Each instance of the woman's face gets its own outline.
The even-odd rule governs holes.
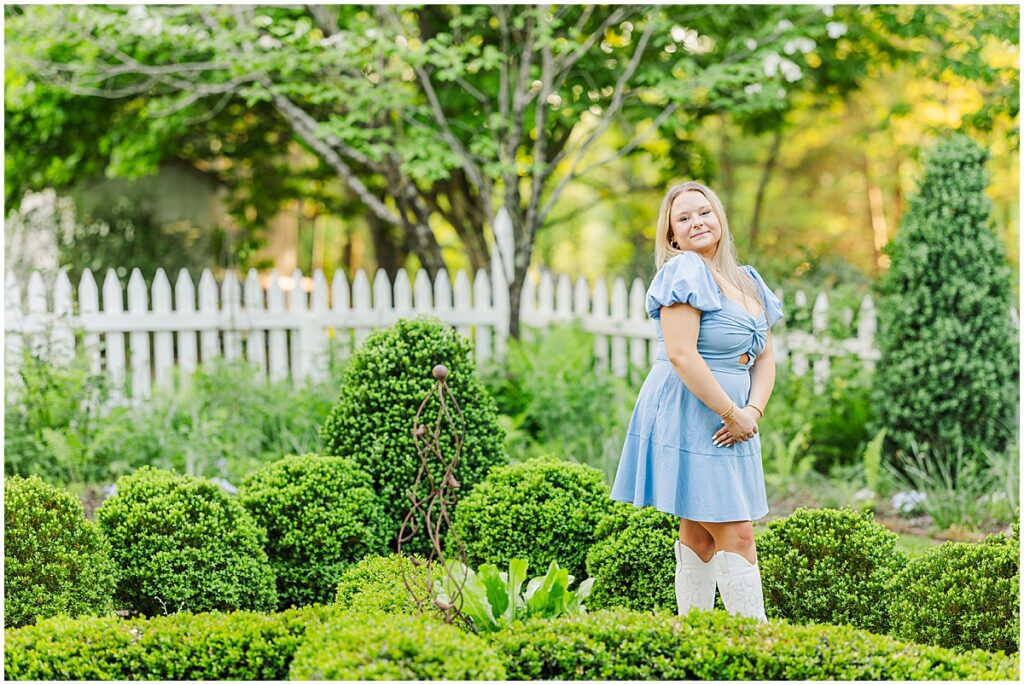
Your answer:
[[[704,195],[698,191],[686,191],[676,196],[672,202],[669,220],[670,229],[680,249],[697,252],[707,259],[713,259],[722,236],[722,230],[710,203]]]

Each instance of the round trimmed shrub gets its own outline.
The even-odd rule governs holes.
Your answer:
[[[779,616],[801,623],[848,624],[878,633],[888,632],[889,621],[886,609],[886,583],[907,564],[907,557],[897,546],[898,536],[873,520],[873,514],[849,509],[816,509],[799,508],[788,517],[771,521],[766,532],[758,538],[757,546],[766,610],[770,618]]]
[[[890,633],[899,638],[961,650],[980,648],[991,651],[1000,650],[1011,654],[1019,651],[1019,559],[1020,551],[1019,540],[1000,535],[986,537],[980,544],[948,542],[928,550],[924,555],[912,559],[902,571],[894,576],[889,585],[891,626]]]
[[[387,613],[413,614],[418,611],[410,596],[403,577],[403,570],[421,594],[425,593],[425,566],[416,566],[409,557],[392,553],[387,556],[369,556],[344,570],[338,583],[334,604],[341,609],[357,612],[372,611]],[[440,564],[434,563],[431,569],[431,582],[442,578],[445,572]],[[427,611],[437,616],[442,614],[431,602],[427,607]]]
[[[910,643],[847,626],[817,625],[793,625],[783,620],[760,624],[754,619],[720,611],[708,612],[694,609],[681,618],[663,610],[653,613],[616,609],[554,619],[539,618],[516,624],[491,636],[490,644],[504,656],[508,680],[601,680],[605,681],[692,680],[732,681],[737,680],[795,681],[812,680],[1019,680],[1018,658],[979,650],[959,654],[940,647]]]
[[[238,609],[273,611],[277,605],[274,575],[264,550],[265,535],[238,501],[209,480],[174,473],[147,466],[117,480],[117,494],[105,501],[96,511],[97,521],[111,545],[112,557],[119,572],[115,598],[124,605],[148,616],[176,612],[228,611]]]
[[[501,570],[515,557],[528,560],[530,576],[543,575],[554,560],[579,581],[586,578],[585,558],[588,551],[598,539],[597,528],[603,518],[611,509],[613,502],[601,471],[587,465],[564,462],[549,455],[507,466],[497,467],[461,502],[451,527],[465,547],[467,562],[473,569],[484,563],[495,563]],[[446,542],[450,556],[455,552],[455,538],[450,532]]]
[[[609,515],[603,518],[596,530],[597,541],[586,555],[587,576],[596,578],[591,594],[586,598],[586,607],[591,610],[614,607],[623,607],[635,610],[669,609],[675,611],[676,605],[674,586],[675,561],[674,544],[678,536],[678,519],[650,507],[639,508],[627,503],[615,502]],[[716,597],[717,604],[724,609],[720,597]]]
[[[459,405],[465,422],[463,444],[454,475],[460,486],[457,492],[463,498],[493,465],[507,463],[503,448],[505,435],[498,424],[496,405],[477,377],[472,344],[437,317],[425,316],[399,320],[394,326],[372,332],[352,356],[344,372],[339,399],[320,431],[324,453],[352,458],[370,474],[391,523],[387,538],[390,549],[395,550],[400,527],[411,506],[408,496],[422,463],[412,435],[414,418],[422,402],[430,395],[421,417],[425,424],[433,426],[440,408],[432,372],[436,365],[443,364],[450,370],[446,382]],[[447,459],[455,455],[456,439],[445,418],[440,425],[440,450]],[[403,551],[427,554],[430,543],[422,533],[403,545]],[[439,482],[443,473],[441,461],[432,457],[428,462],[434,482]],[[456,425],[463,431],[457,412],[449,407]],[[421,499],[427,495],[426,482],[422,482]]]
[[[924,176],[893,240],[884,249],[893,262],[878,283],[878,346],[880,355],[874,375],[873,403],[879,410],[878,423],[869,432],[887,427],[887,442],[909,453],[915,446],[922,452],[970,450],[974,443],[1001,452],[1016,433],[1015,413],[1019,404],[1019,336],[1007,312],[1013,301],[1012,275],[1005,247],[991,224],[991,199],[986,195],[988,150],[958,132],[941,141],[925,162]]]
[[[310,630],[302,646],[296,651],[289,675],[289,680],[505,680],[505,670],[501,659],[482,638],[428,617],[398,616],[375,613],[337,616]]]
[[[369,477],[354,461],[344,458],[306,454],[301,456],[291,455],[264,466],[245,479],[238,491],[238,499],[267,535],[266,551],[276,578],[279,608],[332,602],[336,584],[344,568],[368,555],[382,552],[386,549],[387,519]]]
[[[103,613],[111,611],[115,580],[109,545],[94,522],[86,520],[81,502],[72,494],[45,482],[37,476],[26,477],[8,476],[4,484],[4,564],[5,627],[27,625],[39,619],[61,614],[72,616]]]

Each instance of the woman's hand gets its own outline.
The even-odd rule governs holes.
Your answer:
[[[755,410],[745,407],[738,408],[724,421],[724,425],[714,434],[713,439],[716,446],[731,446],[737,443],[749,440],[758,432],[757,423],[759,416]]]

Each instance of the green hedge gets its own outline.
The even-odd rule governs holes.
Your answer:
[[[586,577],[585,556],[597,539],[597,527],[613,505],[603,474],[595,468],[546,456],[507,466],[497,467],[461,502],[451,527],[465,547],[468,566],[475,568],[484,563],[495,563],[501,570],[514,558],[527,559],[533,576],[545,573],[551,562],[556,561],[580,582]],[[445,543],[450,554],[454,553],[454,539],[450,533]]]
[[[85,519],[82,504],[74,495],[44,482],[37,475],[27,479],[11,475],[4,481],[4,619],[5,627],[29,624],[41,618],[62,614],[72,616],[104,613],[113,609],[112,600],[115,584],[114,570],[109,545],[94,523]]]
[[[63,617],[51,618],[28,627],[5,631],[6,642],[4,656],[5,678],[13,680],[281,680],[287,677],[293,656],[307,630],[335,612],[331,607],[313,606],[270,615],[241,611],[230,613],[191,614],[129,619],[114,617],[74,619]]]
[[[506,676],[501,657],[481,638],[426,616],[400,616],[362,612],[332,617],[310,630],[307,638],[296,652],[288,677],[293,680],[504,680]]]
[[[886,582],[907,564],[906,555],[897,547],[898,536],[873,520],[873,515],[847,509],[815,509],[799,508],[786,518],[771,521],[766,532],[757,538],[757,547],[766,611],[769,618],[782,617],[798,623],[848,624],[878,633],[888,633],[888,623]]]
[[[422,316],[415,319],[400,319],[394,326],[372,332],[353,354],[344,373],[339,399],[320,430],[325,454],[351,457],[370,474],[389,518],[388,544],[393,550],[403,521],[412,506],[407,495],[422,464],[412,434],[414,417],[427,396],[421,420],[433,427],[439,410],[433,367],[441,363],[448,368],[447,385],[458,402],[465,423],[463,428],[456,412],[451,410],[457,427],[464,431],[464,442],[454,474],[461,487],[456,493],[463,498],[493,465],[508,463],[503,449],[504,435],[498,424],[496,405],[477,378],[471,343],[437,317]],[[440,426],[441,451],[447,459],[454,457],[456,437],[445,419]],[[422,532],[403,546],[403,551],[426,554],[430,548],[426,537]],[[439,482],[443,472],[440,461],[432,456],[428,461],[434,481]],[[427,494],[424,482],[420,496]]]
[[[1019,540],[999,535],[987,537],[981,544],[948,542],[928,550],[924,555],[912,559],[904,570],[892,578],[889,588],[892,623],[891,634],[900,638],[957,649],[973,649],[1002,650],[1008,653],[1019,652],[1020,609]]]
[[[425,566],[415,566],[408,556],[393,553],[385,557],[375,555],[367,557],[344,570],[339,580],[335,597],[335,605],[339,608],[357,613],[361,611],[376,611],[386,613],[415,614],[417,609],[408,592],[403,575],[404,570],[422,598],[425,592]],[[444,571],[436,562],[431,569],[431,578],[435,580],[442,578]],[[437,617],[441,612],[430,602],[428,610]]]
[[[722,611],[706,612],[695,609],[681,618],[664,611],[645,613],[619,609],[599,611],[585,616],[517,623],[492,637],[492,645],[503,654],[509,680],[687,680],[944,680],[975,679],[1016,681],[1020,670],[1017,657],[980,651],[959,654],[939,647],[917,645],[846,626],[793,625],[781,620],[759,625],[754,619],[732,615]]]
[[[100,526],[111,545],[113,559],[118,569],[117,601],[148,616],[177,612],[229,611],[238,609],[273,610],[277,605],[274,575],[264,550],[265,535],[238,501],[213,482],[144,466],[135,473],[117,480],[117,494],[104,502],[95,512]]]
[[[279,608],[331,602],[342,570],[367,555],[381,553],[386,549],[387,519],[367,474],[350,459],[307,454],[300,456],[291,455],[262,467],[243,482],[238,491],[238,499],[267,534],[266,552],[276,577]]]

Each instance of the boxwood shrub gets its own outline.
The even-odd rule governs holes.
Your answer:
[[[674,544],[678,536],[678,519],[650,507],[637,508],[627,503],[615,502],[609,515],[603,518],[596,531],[597,540],[586,556],[587,575],[596,578],[591,595],[587,598],[586,605],[588,609],[624,607],[636,610],[647,610],[659,608],[674,610],[676,606],[674,587],[675,560]],[[720,597],[716,597],[718,605],[722,606]]]
[[[4,620],[5,626],[20,626],[60,613],[70,616],[105,613],[113,609],[112,601],[115,579],[109,546],[94,523],[85,519],[81,502],[72,494],[45,482],[37,476],[26,477],[8,476],[4,483]]]
[[[412,506],[407,495],[422,464],[412,435],[414,416],[429,394],[422,418],[429,425],[436,423],[439,407],[432,370],[441,363],[450,370],[446,381],[464,416],[464,442],[454,474],[460,486],[458,494],[461,499],[494,465],[508,462],[503,450],[504,434],[497,421],[496,405],[477,378],[471,343],[435,316],[423,316],[412,319],[401,319],[393,326],[372,332],[352,356],[344,372],[339,399],[320,430],[325,454],[350,457],[369,473],[390,521],[388,544],[394,551],[401,524]],[[441,422],[440,447],[446,459],[455,456],[455,438],[445,419]],[[403,545],[403,551],[426,554],[430,544],[422,533]],[[441,461],[433,457],[429,462],[435,483],[443,473]],[[462,427],[456,414],[455,425]]]
[[[112,556],[118,570],[118,582],[115,597],[121,604],[148,616],[177,612],[228,611],[238,609],[273,610],[277,605],[274,575],[264,550],[265,535],[238,501],[209,480],[181,475],[147,466],[117,480],[117,493],[105,501],[96,511],[97,521],[111,544]]]
[[[269,615],[241,611],[229,613],[179,614],[158,617],[125,619],[114,617],[72,619],[65,617],[51,618],[28,627],[7,631],[4,656],[5,678],[12,680],[281,680],[287,678],[293,656],[307,629],[334,613],[334,608],[316,605]]]
[[[939,647],[918,645],[847,626],[794,625],[782,619],[759,625],[755,620],[718,611],[706,612],[694,609],[679,618],[666,611],[647,613],[621,609],[602,610],[583,616],[518,622],[491,637],[491,644],[503,654],[509,680],[947,680],[983,679],[1016,681],[1020,672],[1017,657],[978,650],[961,654]]]
[[[357,612],[372,611],[387,613],[414,614],[417,609],[410,596],[403,578],[403,568],[412,583],[418,581],[424,583],[415,587],[425,593],[425,566],[415,566],[409,557],[392,553],[387,556],[372,555],[345,569],[338,581],[334,604],[341,609]],[[436,561],[431,568],[431,580],[443,578],[444,570]],[[427,604],[429,613],[439,616],[441,612],[432,604]]]
[[[889,622],[886,606],[886,582],[907,564],[907,556],[897,546],[898,536],[873,520],[873,514],[844,509],[817,509],[799,508],[786,518],[771,521],[766,532],[757,539],[758,560],[761,571],[766,611],[769,617],[784,617],[798,623],[848,624],[878,633],[888,633]]]
[[[1019,557],[1020,553],[1019,540],[999,535],[986,537],[981,543],[946,542],[911,560],[905,568],[891,579],[889,589],[892,624],[890,633],[900,638],[962,650],[978,648],[1012,653],[1019,651],[1020,608],[1019,604],[1020,576]]]
[[[306,454],[301,456],[291,455],[266,465],[250,475],[240,486],[237,498],[267,534],[266,551],[276,577],[279,608],[332,602],[342,569],[368,555],[385,551],[388,526],[383,507],[373,489],[371,479],[354,461],[344,458]]]
[[[522,558],[528,560],[530,577],[544,574],[553,560],[580,581],[586,577],[585,556],[597,539],[597,528],[602,519],[611,509],[612,502],[602,472],[586,465],[566,462],[550,456],[543,456],[515,464],[496,468],[461,502],[451,527],[465,547],[467,563],[474,568],[487,561],[505,569],[511,558]],[[445,546],[453,554],[455,538],[450,532]]]
[[[426,616],[400,616],[361,612],[330,617],[321,624],[311,628],[301,647],[296,651],[289,675],[291,680],[505,680],[505,674],[502,659],[482,638]]]

